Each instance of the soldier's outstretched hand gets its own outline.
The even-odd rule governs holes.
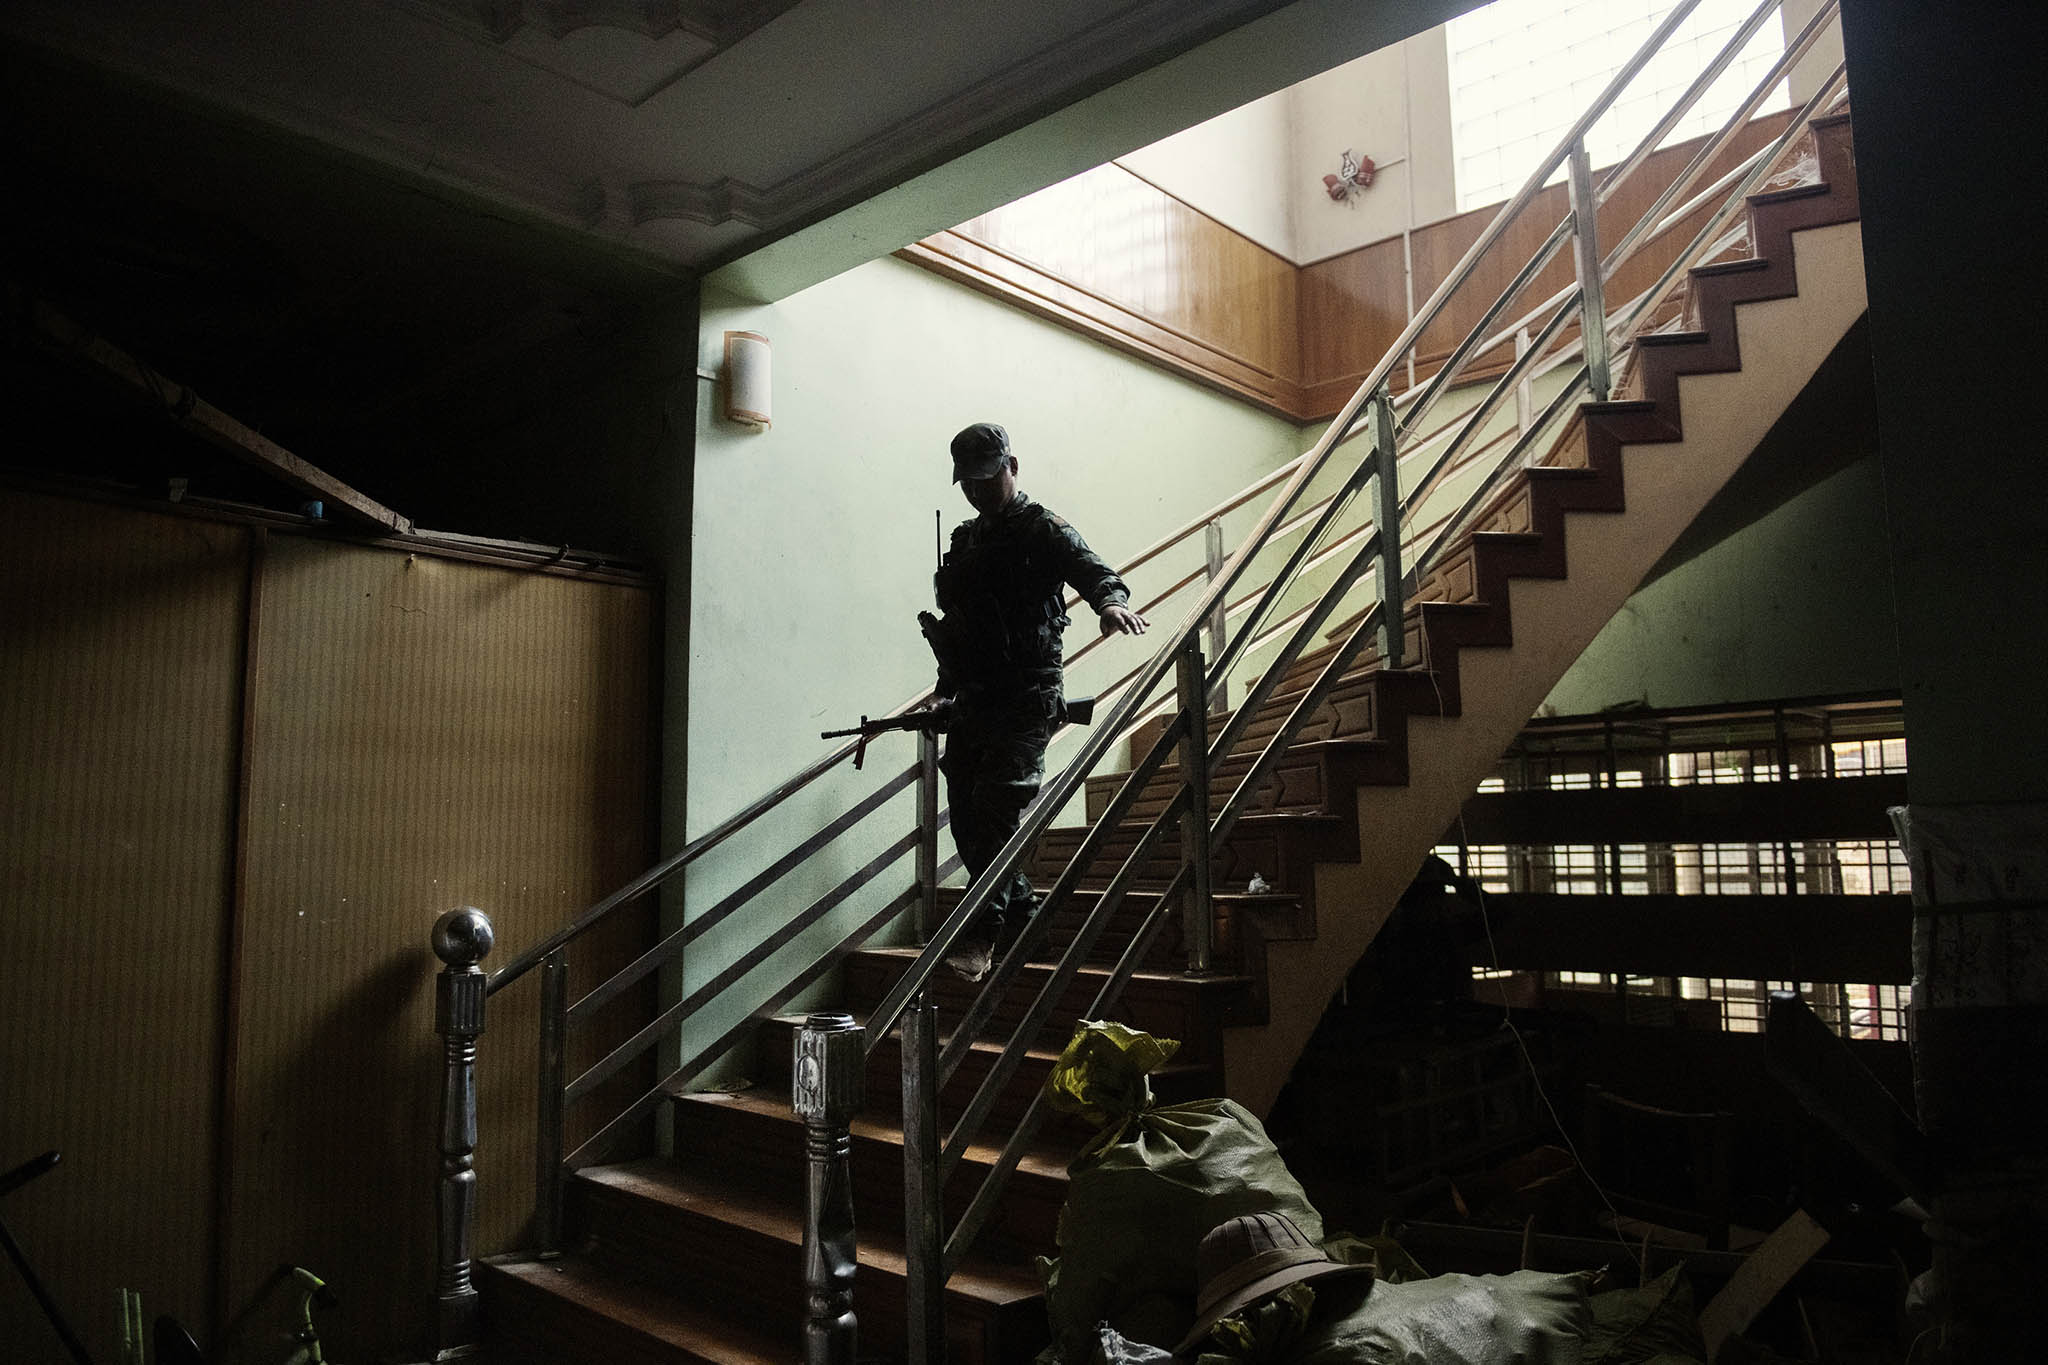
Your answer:
[[[1137,635],[1145,633],[1148,623],[1142,616],[1121,605],[1109,605],[1099,613],[1099,624],[1102,634],[1119,633]]]

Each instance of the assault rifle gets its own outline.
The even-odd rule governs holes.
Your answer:
[[[929,733],[942,733],[950,728],[954,707],[952,700],[944,700],[924,709],[908,711],[894,716],[875,719],[863,715],[858,726],[821,732],[823,739],[859,736],[854,755],[854,768],[861,768],[869,740],[881,734],[898,731]],[[1091,723],[1096,698],[1090,696],[1063,699],[1058,719],[1065,723],[1087,725]]]

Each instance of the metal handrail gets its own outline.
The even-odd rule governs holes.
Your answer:
[[[922,990],[962,932],[1024,856],[1053,815],[1071,798],[1085,773],[1094,767],[1141,698],[1156,686],[1218,600],[1236,585],[1276,524],[1290,511],[1310,481],[1321,472],[1371,396],[1387,382],[1395,367],[1503,235],[1592,126],[1697,6],[1698,0],[1682,0],[1619,71],[1517,192],[1481,233],[1345,404],[1276,500],[1260,518],[1246,540],[1097,729],[1084,741],[1081,753],[1039,795],[1025,813],[1017,833],[1008,840],[914,963],[869,1016],[869,1049],[896,1024],[911,997]],[[1266,604],[1279,598],[1277,586],[1264,595]]]
[[[525,975],[554,952],[567,946],[619,908],[659,888],[674,876],[851,758],[857,746],[850,742],[832,750],[616,890],[489,975],[487,991],[493,994]],[[1281,465],[1161,537],[1120,564],[1119,575],[1130,575],[1161,555],[1201,534],[1209,523],[1238,510],[1297,471],[1312,452],[1306,452]],[[884,719],[900,716],[927,702],[933,694],[928,690],[903,701],[884,714]],[[1107,637],[1098,636],[1084,641],[1064,661],[1071,668],[1104,642]],[[1163,602],[1195,580],[1192,572],[1159,593],[1141,611]],[[1449,434],[1457,423],[1448,423],[1418,440],[1418,448]],[[692,921],[692,938],[713,926],[702,917]],[[1232,617],[1245,611],[1243,598],[1228,607]],[[1292,522],[1273,533],[1284,536],[1299,527]],[[1066,599],[1070,605],[1080,599],[1070,592]]]
[[[1361,408],[1444,301],[1450,287],[1469,273],[1471,254],[1438,291],[1341,412],[1300,471],[1231,562],[1230,570],[1215,582],[1126,693],[1106,731],[1113,732],[1128,721],[1132,705],[1161,681],[1165,663],[1194,642],[1201,621],[1247,566],[1311,477],[1315,477],[1342,435],[1349,435]],[[1467,441],[1555,338],[1583,295],[1592,292],[1635,248],[1672,227],[1674,220],[1657,216],[1683,186],[1661,197],[1644,219],[1655,224],[1653,232],[1634,232],[1627,251],[1617,250],[1605,263],[1592,256],[1597,272],[1590,285],[1585,280],[1550,301],[1556,307],[1540,338],[1510,367],[1480,404],[1464,415],[1459,436],[1451,442],[1419,489],[1401,502],[1404,516],[1433,488]],[[1307,717],[1315,711],[1374,635],[1383,611],[1377,602],[1358,617],[1348,639],[1326,660],[1308,689],[1298,697],[1288,717],[1237,784],[1208,830],[1212,840],[1226,836]],[[933,962],[942,952],[949,933],[966,924],[986,897],[987,885],[1007,874],[1022,846],[1038,833],[1048,816],[1071,796],[1075,777],[1092,765],[1092,757],[1085,752],[1025,815],[1024,826],[972,889],[911,972],[901,978],[870,1019],[877,1036],[892,1024],[903,1003],[919,989]],[[1469,526],[1468,517],[1501,491],[1504,475],[1518,468],[1524,456],[1553,430],[1589,381],[1583,364],[1573,379],[1551,400],[1541,418],[1519,436],[1491,475],[1476,487],[1457,512],[1438,525],[1433,539],[1415,562],[1412,573],[1418,579],[1432,568],[1439,557]],[[1212,746],[1212,760],[1227,755],[1266,698],[1279,686],[1284,672],[1371,565],[1370,544],[1359,552],[1313,607],[1302,614],[1291,639],[1261,675],[1253,690]],[[1736,191],[1665,272],[1662,280],[1631,303],[1627,317],[1637,320],[1652,307],[1742,203],[1748,192],[1810,121],[1816,108],[1829,97],[1842,76],[1838,67],[1836,75],[1800,111],[1773,145],[1749,160],[1735,179]],[[1108,811],[1102,814],[1048,896],[1042,919],[1070,893],[1095,849],[1160,767],[1175,739],[1199,733],[1197,713],[1184,705],[1145,757],[1126,774]],[[1001,1185],[1035,1132],[1040,1103],[1035,1101],[1025,1123],[1012,1135],[988,1180],[976,1195],[946,1246],[943,1274],[952,1270],[990,1212]],[[1105,906],[1100,904],[1060,962],[1006,1048],[1006,1059],[1018,1055],[1030,1044],[1056,996],[1087,951]],[[1560,148],[1474,246],[1477,251],[1499,237],[1501,227],[1533,193],[1620,89],[1612,85],[1581,118]],[[1555,232],[1530,267],[1525,267],[1438,374],[1453,376],[1472,352],[1472,344],[1563,243]],[[1031,935],[1027,933],[1027,942],[1014,948],[961,1024],[954,1051],[959,1051],[992,1014],[995,1000],[1024,959]],[[955,1163],[992,1103],[993,1090],[1008,1073],[999,1063],[1000,1077],[992,1076],[969,1102],[945,1150]],[[1179,797],[1140,836],[1140,848],[1121,867],[1110,885],[1119,891],[1127,886],[1146,848],[1165,830],[1183,805],[1183,798]],[[1315,546],[1334,518],[1325,517],[1290,558],[1287,568],[1270,580],[1257,611],[1278,600],[1281,582],[1307,561],[1302,548]],[[1759,89],[1768,90],[1805,51],[1821,23],[1832,15],[1832,2],[1778,61]],[[1692,7],[1681,6],[1616,80],[1624,84]],[[1755,14],[1715,62],[1715,70],[1724,68],[1734,49],[1747,40],[1761,21]],[[1744,104],[1713,144],[1723,148],[1734,129],[1754,110],[1755,98]],[[1437,385],[1411,404],[1403,417],[1409,422],[1432,404],[1443,385]],[[1163,895],[1146,922],[1146,930],[1156,932],[1170,898]],[[1363,480],[1356,472],[1332,502],[1342,502]],[[1680,105],[1692,103],[1710,81],[1695,81]],[[1684,175],[1687,184],[1710,159],[1703,155]],[[1226,675],[1221,660],[1210,681],[1211,689]],[[1247,629],[1234,637],[1239,649],[1253,632]],[[1566,218],[1566,236],[1581,226],[1572,218]],[[1604,308],[1597,313],[1603,333],[1609,329]],[[940,1075],[948,1074],[944,1057],[940,1060]],[[1607,183],[1609,190],[1620,178],[1610,177]],[[1674,122],[1682,107],[1664,122]],[[1583,225],[1590,240],[1591,222]],[[1206,719],[1206,696],[1200,715]]]

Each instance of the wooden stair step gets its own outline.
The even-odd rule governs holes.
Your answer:
[[[1212,891],[1214,914],[1213,960],[1219,975],[1201,979],[1225,991],[1229,982],[1256,987],[1257,983],[1239,971],[1240,926],[1299,921],[1304,913],[1301,896],[1285,892],[1260,893]],[[1129,891],[1090,951],[1088,964],[1102,976],[1117,963],[1145,917],[1160,900],[1158,888]],[[1034,957],[1040,963],[1051,963],[1063,952],[1103,894],[1100,888],[1083,888],[1076,891],[1058,908]],[[1181,916],[1170,915],[1139,962],[1140,971],[1153,976],[1184,976],[1188,958]],[[965,888],[940,888],[940,911],[947,913],[960,902]],[[1226,1011],[1231,1023],[1246,1022],[1234,1000]],[[1141,1003],[1124,1022],[1156,1031],[1137,1021],[1145,1012]],[[1009,1017],[1021,1014],[1021,1005]]]
[[[1333,640],[1303,654],[1291,664],[1261,709],[1261,713],[1247,725],[1246,740],[1264,741],[1276,732],[1295,701],[1308,690],[1356,624],[1362,613],[1357,613],[1328,628]],[[1135,730],[1128,745],[1132,764],[1148,752],[1169,721],[1160,716],[1144,723]],[[1212,743],[1235,713],[1233,709],[1209,714],[1207,730]],[[1357,676],[1378,667],[1369,653],[1354,661],[1346,673]]]
[[[1350,764],[1362,783],[1397,784],[1404,766],[1386,741],[1363,738],[1297,741],[1279,758],[1262,785],[1254,809],[1329,813],[1329,794],[1344,783],[1330,781],[1334,768]],[[1259,740],[1245,739],[1211,771],[1211,816],[1222,809],[1263,751],[1271,734]],[[1170,764],[1151,777],[1132,806],[1128,818],[1149,823],[1163,811],[1182,785],[1178,767]],[[1086,780],[1086,816],[1091,823],[1100,818],[1124,782],[1125,773],[1092,776]]]
[[[1181,1057],[1186,1060],[1220,1057],[1220,1030],[1242,1000],[1251,982],[1243,975],[1223,974],[1193,977],[1176,970],[1159,971],[1141,968],[1133,974],[1112,1014],[1121,1023],[1182,1042]],[[845,965],[847,998],[856,1009],[875,1002],[904,975],[920,953],[916,948],[864,949],[849,956]],[[1108,965],[1089,963],[1078,968],[1040,1037],[1048,1046],[1062,1046],[1111,973]],[[1005,1042],[1029,1010],[1053,972],[1050,961],[1034,961],[1022,967],[1016,982],[992,1016],[983,1036]],[[933,976],[926,992],[939,1008],[941,1020],[961,1018],[980,990],[943,970]],[[1078,927],[1079,915],[1055,918],[1040,958],[1049,958],[1071,940],[1061,929]]]
[[[795,1205],[805,1196],[805,1127],[793,1112],[788,1093],[757,1087],[745,1092],[698,1092],[674,1097],[677,1162]],[[988,1229],[1017,1248],[1039,1252],[1051,1248],[1068,1186],[1066,1167],[1085,1135],[1049,1126],[1019,1159]],[[895,1114],[871,1107],[851,1123],[853,1187],[859,1225],[900,1227],[903,1215],[903,1134]],[[942,1196],[942,1208],[958,1213],[983,1183],[1000,1155],[1006,1132],[969,1143]]]
[[[1255,871],[1274,889],[1299,892],[1315,862],[1356,856],[1358,829],[1355,815],[1282,812],[1243,815],[1222,847],[1212,850],[1212,876],[1218,886],[1245,886]],[[1026,872],[1038,886],[1052,886],[1087,834],[1087,828],[1065,826],[1048,829],[1041,837]],[[1135,846],[1146,825],[1127,822],[1107,836],[1104,849],[1080,878],[1081,888],[1102,890]],[[1163,889],[1179,867],[1178,840],[1165,839],[1155,851],[1138,880],[1137,889]]]
[[[1043,1085],[1067,1040],[1061,1037],[1056,1044],[1030,1048],[991,1109],[990,1122],[1009,1125],[1019,1120]],[[866,1110],[876,1115],[900,1113],[902,1056],[899,1036],[894,1032],[871,1049],[866,1077]],[[958,1113],[992,1071],[1004,1048],[1000,1041],[976,1040],[967,1050],[953,1076],[940,1089],[939,1104],[942,1113]],[[1153,1073],[1154,1093],[1169,1101],[1196,1099],[1220,1093],[1220,1067],[1203,1061],[1175,1061]],[[764,1084],[788,1092],[794,1034],[803,1022],[802,1016],[784,1016],[766,1021],[762,1049]]]
[[[794,1330],[780,1337],[762,1332],[754,1320],[719,1313],[702,1302],[692,1302],[615,1268],[573,1255],[547,1260],[495,1258],[478,1263],[477,1279],[487,1331],[487,1360],[508,1365],[751,1365],[787,1365],[798,1340]]]
[[[791,1323],[791,1345],[804,1315],[802,1209],[768,1196],[678,1168],[658,1157],[587,1169],[570,1181],[575,1229],[592,1240],[592,1256],[607,1264],[639,1267],[674,1287],[679,1295],[701,1295],[736,1314],[751,1313],[760,1321]],[[968,1254],[944,1287],[948,1358],[970,1365],[1027,1360],[1045,1343],[1047,1331],[1040,1280],[1030,1263],[998,1261],[977,1251]],[[906,1330],[904,1316],[906,1264],[900,1233],[888,1225],[859,1227],[856,1301],[863,1343],[880,1355],[901,1349]]]

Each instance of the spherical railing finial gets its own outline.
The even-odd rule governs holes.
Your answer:
[[[438,958],[451,969],[461,970],[471,969],[490,952],[494,941],[494,932],[489,918],[481,911],[472,907],[462,907],[445,912],[436,921],[431,934],[432,949]]]

